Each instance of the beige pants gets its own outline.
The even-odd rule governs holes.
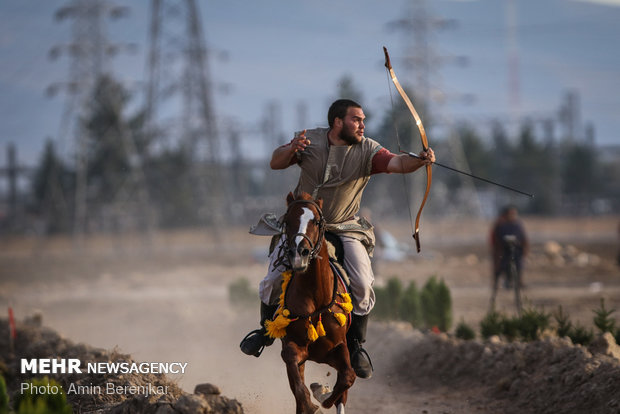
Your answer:
[[[360,241],[346,236],[340,236],[343,244],[344,252],[344,266],[350,279],[353,308],[353,313],[360,315],[367,315],[372,309],[375,302],[375,294],[373,289],[374,277],[369,256],[366,249]],[[281,267],[274,269],[273,263],[277,256],[282,238],[276,247],[270,257],[270,262],[267,275],[260,283],[259,288],[259,297],[263,303],[273,305],[277,304],[280,296],[282,279],[281,274],[285,269]]]

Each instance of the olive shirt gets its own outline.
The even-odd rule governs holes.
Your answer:
[[[363,137],[361,142],[351,145],[338,146],[330,145],[327,135],[329,128],[317,128],[311,130],[307,130],[305,136],[312,142],[303,151],[297,153],[297,162],[301,169],[299,180],[294,193],[297,198],[303,192],[309,193],[316,199],[323,198],[323,212],[327,225],[327,230],[359,240],[363,243],[370,255],[375,242],[373,227],[365,218],[357,216],[360,206],[363,191],[370,179],[372,168],[372,159],[382,147],[379,143],[369,138]]]

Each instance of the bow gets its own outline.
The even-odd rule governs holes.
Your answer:
[[[383,47],[385,58],[385,66],[389,72],[391,79],[415,120],[421,136],[421,140],[424,151],[427,151],[429,147],[427,137],[421,119],[408,96],[407,95],[400,84],[392,68],[389,55],[386,47]],[[421,251],[419,231],[419,224],[422,211],[429,194],[432,181],[432,168],[430,164],[426,165],[427,179],[425,194],[417,214],[415,222],[415,228],[413,236],[416,243],[417,252]],[[400,148],[400,142],[398,144]]]

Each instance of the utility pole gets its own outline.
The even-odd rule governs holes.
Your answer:
[[[517,31],[517,21],[518,17],[516,0],[507,0],[506,11],[507,46],[508,74],[508,90],[511,125],[516,125],[518,131],[518,122],[520,118],[520,86],[519,63],[519,57]]]
[[[64,53],[68,54],[70,59],[68,81],[52,84],[48,89],[48,94],[53,95],[60,91],[65,92],[66,98],[58,136],[62,149],[66,138],[73,139],[73,148],[75,159],[76,180],[75,201],[75,210],[73,222],[73,235],[80,239],[86,230],[87,222],[87,193],[88,187],[87,172],[88,168],[87,161],[87,133],[80,125],[80,119],[84,118],[88,101],[91,97],[95,85],[102,75],[110,72],[109,57],[125,48],[132,49],[134,45],[122,45],[112,44],[107,41],[105,19],[107,17],[114,19],[125,16],[129,10],[125,7],[119,7],[105,0],[72,0],[55,12],[55,19],[59,22],[66,20],[71,20],[71,41],[67,44],[54,46],[49,53],[50,59],[56,59]]]
[[[435,35],[437,31],[456,27],[456,20],[439,18],[431,12],[428,0],[408,0],[405,5],[404,18],[398,20],[393,24],[405,34],[404,84],[412,84],[409,80],[413,80],[413,87],[414,102],[423,120],[427,134],[432,138],[439,124],[445,125],[451,148],[455,161],[464,168],[468,170],[462,146],[454,129],[454,124],[449,117],[442,112],[441,106],[454,97],[445,93],[441,84],[440,70],[442,66],[448,63],[455,63],[462,66],[467,64],[469,58],[462,56],[443,55],[436,52]],[[419,174],[414,177],[416,188],[422,188],[424,176]],[[460,177],[469,190],[473,190],[475,187],[472,179]],[[474,99],[469,95],[462,94],[455,97],[466,102],[470,102]],[[480,210],[480,202],[470,200],[470,204],[475,206]],[[475,194],[476,191],[468,191],[468,194]]]
[[[15,147],[12,143],[7,146],[7,165],[8,165],[6,174],[8,179],[9,189],[8,199],[9,215],[14,220],[17,216],[17,160]]]
[[[413,85],[414,96],[422,103],[418,111],[423,112],[422,119],[427,118],[434,104],[442,104],[449,98],[442,89],[440,73],[441,67],[448,63],[455,63],[462,66],[467,64],[469,58],[462,56],[455,56],[436,53],[435,35],[437,31],[456,27],[456,21],[452,19],[439,18],[433,14],[429,7],[427,0],[414,0],[405,2],[404,17],[392,23],[396,29],[401,30],[405,36],[405,56],[403,60],[405,73],[403,77],[405,84]],[[432,122],[425,122],[427,133],[432,127]],[[459,97],[471,100],[468,96],[463,95]]]
[[[163,150],[172,146],[178,146],[183,150],[192,165],[189,179],[195,189],[194,200],[199,209],[201,222],[212,228],[216,228],[228,216],[225,207],[221,154],[213,104],[213,91],[209,70],[207,51],[197,3],[193,0],[152,0],[149,39],[150,48],[147,61],[146,116],[146,130],[151,151]]]
[[[575,143],[582,143],[584,140],[584,134],[582,125],[581,114],[580,95],[578,91],[574,90],[570,90],[565,93],[564,100],[559,111],[559,121],[562,128],[563,141],[570,144]]]
[[[270,101],[264,105],[264,116],[261,123],[261,130],[264,137],[263,141],[266,146],[265,153],[269,159],[273,150],[281,145],[285,143],[286,139],[282,132],[281,120],[282,118],[282,109],[280,103],[276,101]],[[274,174],[268,163],[265,163],[265,175],[267,178],[265,185],[265,191],[270,195],[279,194],[284,185],[282,174]]]
[[[6,148],[6,165],[4,168],[0,168],[0,175],[5,175],[7,182],[7,195],[6,199],[7,207],[7,213],[6,218],[8,222],[8,227],[9,231],[13,231],[20,227],[20,221],[23,220],[22,209],[19,200],[19,191],[18,184],[20,176],[24,176],[30,172],[30,169],[18,163],[17,151],[15,146],[11,141]]]

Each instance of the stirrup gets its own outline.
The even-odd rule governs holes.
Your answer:
[[[370,372],[362,371],[357,367],[353,367],[357,377],[364,379],[367,379],[371,377],[374,370],[374,365],[373,367],[372,361],[367,351],[360,345],[358,345],[356,350],[352,353],[350,358],[352,362],[354,357],[360,358],[364,356],[368,362],[370,366]],[[361,356],[357,354],[362,354]]]
[[[249,340],[255,335],[263,336],[265,332],[264,333],[264,328],[260,328],[262,329],[257,329],[252,331],[245,336],[242,340],[239,346],[240,346],[241,351],[247,355],[252,355],[256,357],[260,356],[267,344],[266,341],[263,341],[262,344],[258,350],[253,352],[249,352],[246,347],[244,349],[244,343]]]

